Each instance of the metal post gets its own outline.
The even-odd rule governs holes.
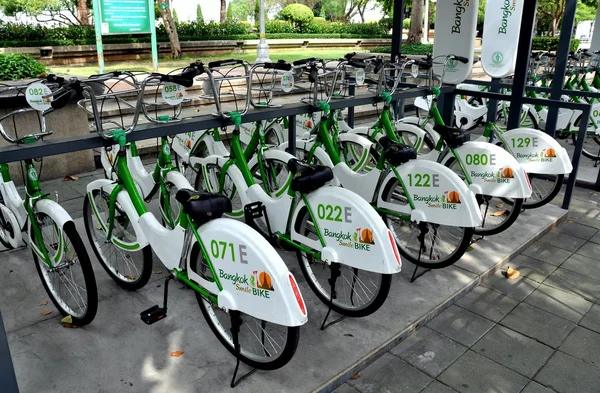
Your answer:
[[[288,118],[288,150],[287,148],[288,153],[289,153],[294,156],[296,155],[296,115],[290,115]]]
[[[348,108],[348,114],[347,118],[348,122],[348,126],[351,128],[354,128],[355,113],[355,109],[353,106]],[[352,97],[354,97],[356,88],[354,84],[350,84],[348,88],[348,94]]]
[[[1,313],[0,311],[0,386],[3,386],[2,391],[8,393],[17,393],[19,392],[11,356],[9,348]]]
[[[402,43],[403,29],[402,25],[404,17],[404,0],[395,0],[393,9],[392,40],[391,59],[393,62],[395,58],[401,54],[401,47]]]
[[[490,122],[494,122],[496,121],[498,105],[498,100],[494,99],[488,100],[488,104],[487,121]],[[499,93],[500,89],[500,79],[496,78],[492,78],[490,90],[491,93]]]
[[[598,7],[598,8],[595,21],[594,26],[590,48],[590,51],[594,52],[592,51],[600,50],[600,7]]]
[[[438,99],[438,105],[441,109],[442,118],[447,126],[453,126],[454,108],[455,93],[452,91],[449,92],[442,92]]]
[[[549,98],[555,100],[560,100],[562,93],[570,48],[571,37],[575,19],[577,4],[578,0],[567,0],[564,11],[558,50],[555,59],[555,70],[552,83],[552,90]],[[555,136],[559,108],[555,107],[550,107],[548,113],[547,119],[545,127],[545,132],[551,136]]]
[[[591,110],[589,105],[583,112],[582,110],[581,120],[579,128],[577,141],[573,155],[572,162],[573,169],[568,179],[562,206],[563,209],[569,209],[573,191],[577,181],[577,176],[584,143],[587,131],[587,126]]]
[[[523,98],[525,92],[525,88],[527,80],[527,72],[529,64],[534,25],[536,16],[537,0],[529,0],[525,2],[522,16],[521,29],[517,51],[517,57],[512,90],[512,96],[509,113],[508,125],[508,129],[513,129],[519,127]]]
[[[104,65],[103,48],[101,26],[101,13],[100,4],[99,0],[93,0],[93,16],[95,28],[96,43],[97,49],[97,53],[99,69],[100,74],[104,73]],[[152,13],[154,13],[153,4],[152,6]]]
[[[424,44],[428,44],[429,26],[429,1],[431,0],[425,0],[424,22],[423,35],[421,42]]]
[[[269,47],[266,41],[265,27],[264,6],[264,0],[260,0],[260,41],[257,47],[257,57],[256,62],[258,63],[267,62],[271,62],[269,55]]]
[[[158,50],[157,37],[155,23],[155,17],[154,0],[148,0],[149,4],[149,17],[150,23],[151,45],[151,51],[153,70],[154,72],[158,72]]]

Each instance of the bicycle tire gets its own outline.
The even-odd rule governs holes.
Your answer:
[[[47,266],[44,262],[39,259],[36,253],[32,251],[33,257],[38,274],[43,285],[53,304],[63,316],[71,316],[73,325],[82,326],[86,325],[92,322],[97,314],[98,302],[98,296],[95,275],[88,255],[84,244],[78,233],[73,221],[68,221],[63,225],[62,232],[73,246],[74,254],[77,258],[58,270],[53,272],[49,271],[43,271],[42,265]],[[48,281],[51,273],[59,277],[59,283],[64,283],[69,277],[73,278],[73,270],[76,265],[80,266],[83,278],[87,300],[87,306],[84,313],[80,315],[74,312],[63,298],[57,294],[54,283]],[[67,294],[73,294],[73,290],[80,288],[82,283],[78,283],[67,288]],[[36,213],[36,219],[43,216],[51,218],[41,213]],[[58,227],[52,220],[54,229]],[[82,296],[79,300],[83,300]],[[66,271],[70,272],[65,274]]]
[[[145,286],[148,282],[152,273],[152,251],[149,245],[139,250],[134,251],[136,254],[141,256],[141,263],[138,263],[142,269],[129,267],[118,268],[109,264],[104,256],[104,252],[98,240],[95,239],[92,231],[97,231],[102,233],[106,238],[106,234],[103,230],[92,228],[95,218],[95,214],[92,210],[88,192],[85,197],[83,210],[84,218],[84,222],[88,239],[94,251],[96,257],[109,276],[122,288],[131,291],[139,289]],[[117,246],[113,243],[106,243],[103,239],[103,245],[107,245],[110,249],[117,250],[125,260],[132,260],[131,253],[124,249]],[[116,211],[114,219],[116,223],[121,218],[125,216]],[[117,232],[117,227],[113,231],[113,235]],[[98,189],[93,192],[100,192]],[[123,237],[125,233],[123,229]]]
[[[392,274],[385,274],[369,272],[361,269],[352,268],[345,265],[339,265],[342,276],[347,272],[351,271],[352,285],[352,289],[350,295],[350,302],[353,306],[353,296],[355,292],[354,285],[358,283],[358,285],[363,287],[363,295],[368,296],[367,290],[374,294],[363,306],[351,308],[341,304],[337,299],[332,299],[327,279],[324,280],[324,284],[319,283],[316,275],[320,275],[313,268],[311,264],[316,264],[312,257],[309,258],[304,252],[297,250],[297,256],[301,270],[310,288],[321,301],[333,310],[340,314],[350,317],[365,317],[377,311],[384,303],[390,291],[392,278]],[[308,224],[309,214],[307,208],[303,207],[299,213],[295,225],[298,232],[308,235],[310,231]],[[367,289],[364,282],[358,277],[360,273],[368,276],[378,278],[379,284],[374,291]],[[317,265],[323,269],[323,273],[329,272],[332,266],[322,262]],[[344,283],[343,278],[338,278],[336,292],[338,294],[348,292],[339,289],[339,285]],[[360,296],[356,294],[357,300],[360,300]],[[347,278],[345,282],[351,283]],[[372,278],[370,282],[375,283]]]
[[[253,368],[264,370],[274,370],[285,366],[293,357],[297,349],[299,340],[300,330],[299,326],[294,327],[272,324],[270,325],[280,327],[285,330],[286,336],[285,342],[282,346],[283,349],[279,356],[269,361],[260,361],[253,359],[247,354],[248,350],[240,343],[240,361],[248,365]],[[194,291],[200,309],[212,332],[226,349],[235,357],[236,353],[232,338],[229,334],[231,332],[229,328],[225,328],[218,319],[212,304],[199,293]],[[202,261],[204,257],[201,253],[197,242],[192,249],[191,254],[191,270],[198,272],[198,260]],[[261,322],[260,328],[265,329],[265,325]],[[243,324],[240,328],[240,334],[242,334]],[[230,315],[221,310],[217,308],[220,312]],[[244,314],[243,315],[248,318],[254,318]],[[264,343],[261,343],[264,349],[266,350]]]
[[[591,137],[591,138],[598,146],[598,150],[595,152],[591,150],[586,149],[585,144],[585,139],[584,144],[582,152],[582,155],[589,159],[594,160],[600,160],[600,136],[595,135]],[[572,143],[576,146],[578,137],[578,132],[573,132],[575,133],[571,133]],[[574,121],[574,127],[578,129],[581,119],[581,115]],[[590,137],[586,135],[586,139],[590,138]]]
[[[421,227],[427,225],[426,229],[430,231],[430,225],[433,229],[435,234],[432,245],[427,245],[425,255],[429,249],[430,253],[429,259],[421,259],[424,244],[414,246],[412,239],[409,244],[404,245],[398,235],[397,230],[393,225],[392,218],[388,215],[382,214],[382,218],[394,236],[399,250],[402,257],[414,264],[421,267],[431,269],[445,268],[457,262],[462,257],[469,247],[474,232],[474,228],[445,226],[430,223],[416,224],[412,222],[408,223],[409,230],[416,229],[421,233]],[[433,255],[437,233],[439,228],[447,228],[455,228],[456,236],[449,235],[440,241],[443,242],[450,237],[459,240],[453,242],[453,250],[446,256],[442,258],[438,255]],[[393,178],[384,186],[383,197],[386,202],[392,203],[392,197],[397,187],[398,179]],[[397,201],[402,202],[401,194]],[[418,236],[414,239],[419,242]],[[405,203],[408,204],[407,198]]]
[[[13,247],[8,240],[7,236],[14,240],[15,230],[12,226],[9,220],[4,218],[4,215],[0,209],[0,242],[5,248],[9,250],[13,249]],[[0,198],[0,203],[2,203],[1,196]]]

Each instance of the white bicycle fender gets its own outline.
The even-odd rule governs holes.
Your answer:
[[[474,193],[509,198],[529,198],[532,192],[529,180],[524,170],[514,157],[510,153],[496,145],[484,142],[468,142],[454,150],[463,163],[472,183],[470,187]],[[485,157],[486,165],[482,165],[474,156],[481,157]],[[452,154],[447,154],[443,163],[453,156]]]
[[[139,156],[135,157],[131,157],[128,150],[128,157],[127,155],[128,164],[133,179],[138,186],[141,191],[142,198],[146,198],[150,194],[154,187],[155,183],[152,174],[147,172]]]
[[[194,188],[189,182],[185,176],[178,171],[168,171],[166,177],[166,181],[172,183],[175,187],[177,190],[186,189],[191,189],[193,190]]]
[[[323,260],[327,262],[336,262],[353,267],[377,273],[386,274],[398,273],[401,269],[401,262],[394,238],[384,223],[382,219],[370,204],[350,190],[338,187],[322,187],[306,196],[324,239],[325,247],[318,241],[310,239],[296,231],[295,225],[299,212],[303,210],[304,202],[300,202],[296,208],[292,220],[291,238],[317,250],[321,250]]]
[[[358,162],[351,168],[355,171],[361,171],[368,164],[368,160],[370,153],[371,148],[373,144],[370,140],[361,135],[356,134],[352,133],[343,133],[338,135],[338,143],[349,143],[355,145],[359,145],[361,148],[361,155],[358,159]]]
[[[314,150],[314,155],[318,161],[324,165],[329,167],[333,169],[334,165],[331,159],[325,150],[319,147]],[[299,150],[309,151],[313,147],[314,142],[300,139],[296,139],[296,149]],[[341,185],[337,178],[335,178],[327,184],[337,187]],[[279,146],[279,150],[284,151],[288,148],[288,141]],[[256,159],[254,156],[250,162],[251,163],[256,163]]]
[[[24,202],[18,192],[13,182],[11,181],[3,183],[0,178],[0,191],[7,207],[12,211],[18,213],[16,216],[17,221],[19,224],[18,228],[19,230],[24,228],[26,223],[28,220],[28,215],[25,209]]]
[[[21,227],[18,222],[16,217],[13,212],[9,209],[4,204],[0,203],[0,211],[2,212],[4,219],[8,221],[13,228],[13,232],[14,238],[8,238],[8,232],[5,232],[7,239],[9,243],[13,248],[19,248],[22,244],[22,236]]]
[[[275,249],[259,234],[247,225],[235,220],[219,218],[202,225],[198,230],[201,241],[210,258],[223,289],[218,294],[218,305],[228,310],[237,310],[259,319],[286,326],[300,326],[307,322],[307,309],[295,279]],[[206,281],[188,267],[189,278],[203,285]]]
[[[474,194],[460,177],[450,169],[438,163],[424,160],[412,160],[395,168],[415,206],[411,213],[411,220],[419,222],[428,222],[436,224],[466,227],[479,227],[482,222],[482,215]],[[398,205],[384,201],[383,188],[381,186],[378,197],[377,206],[383,208],[394,211],[399,211]],[[397,178],[392,170],[381,184],[386,185],[392,179]]]
[[[136,235],[137,243],[125,243],[129,246],[136,246],[136,250],[143,248],[149,244],[144,233],[139,224],[139,216],[133,205],[133,204],[128,194],[124,189],[117,196],[117,201],[122,209],[124,210],[130,219]],[[109,194],[113,191],[116,185],[112,180],[104,179],[98,179],[88,184],[87,188],[90,204],[94,204],[94,200],[91,196],[94,190],[101,190]],[[97,210],[97,209],[94,205],[94,209]]]
[[[429,111],[433,99],[433,95],[429,95],[425,97],[419,97],[415,98],[414,105],[416,107],[420,109],[425,111]]]
[[[502,136],[508,145],[507,150],[511,151],[513,155],[528,173],[543,174],[570,174],[573,168],[567,151],[553,138],[544,132],[535,129],[523,128],[518,128],[505,132]]]
[[[53,200],[49,199],[40,199],[35,205],[35,211],[43,213],[51,218],[57,225],[58,223],[59,228],[63,228],[66,222],[73,221],[71,217],[62,206],[61,206]]]

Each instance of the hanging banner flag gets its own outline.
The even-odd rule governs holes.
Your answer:
[[[443,62],[445,56],[450,55],[466,57],[469,61],[465,64],[452,59],[448,62],[443,83],[458,84],[470,77],[473,64],[477,18],[479,4],[479,0],[446,0],[437,2],[433,56],[434,58],[442,56],[434,61],[437,62]],[[440,75],[443,71],[443,66],[435,65],[435,73]]]
[[[523,9],[525,0],[488,0],[486,4],[482,44],[481,60],[483,69],[487,74],[493,78],[503,78],[513,73],[516,65],[517,49],[520,33],[520,27]]]

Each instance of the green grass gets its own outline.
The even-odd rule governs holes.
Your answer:
[[[356,51],[350,48],[337,48],[333,49],[296,49],[270,50],[270,57],[272,61],[285,60],[289,62],[310,57],[314,57],[326,59],[342,58],[346,53]],[[159,59],[159,71],[164,73],[175,69],[184,67],[195,60],[200,59],[206,64],[212,61],[228,59],[232,58],[239,59],[252,63],[256,60],[256,52],[252,51],[248,51],[248,53],[240,54],[233,54],[233,53],[199,57],[195,58],[185,57],[176,61],[167,58]],[[50,66],[50,72],[60,75],[74,75],[85,77],[98,73],[98,64],[87,64],[82,66],[77,65],[67,66]],[[105,63],[105,72],[119,70],[136,71],[152,71],[152,65],[150,60],[145,60]]]

